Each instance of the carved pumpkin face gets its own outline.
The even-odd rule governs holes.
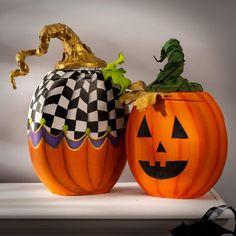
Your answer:
[[[209,94],[204,92],[194,93],[172,93],[165,99],[159,99],[155,105],[149,105],[145,111],[140,112],[134,108],[131,112],[127,126],[126,141],[127,156],[131,170],[138,183],[142,186],[145,191],[152,195],[171,198],[188,198],[199,197],[208,191],[217,181],[223,169],[226,157],[227,147],[227,137],[222,114],[219,108],[213,99]]]
[[[160,161],[155,161],[155,166],[150,165],[150,162],[145,160],[139,160],[139,162],[142,168],[146,174],[153,178],[160,179],[166,179],[175,177],[179,175],[185,168],[188,162],[187,160],[165,161],[167,163],[164,163]],[[177,117],[175,117],[173,124],[173,128],[171,138],[174,139],[188,139],[188,137]],[[151,138],[152,136],[149,128],[147,122],[145,114],[144,117],[141,123],[138,133],[137,137],[142,138]],[[160,155],[161,157],[161,153],[166,153],[166,151],[161,141],[160,141],[157,146],[156,150],[157,156]]]

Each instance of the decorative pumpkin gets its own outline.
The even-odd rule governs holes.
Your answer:
[[[124,129],[128,111],[127,106],[123,106],[118,99],[120,90],[125,89],[124,84],[129,84],[129,80],[123,77],[124,69],[117,80],[113,82],[109,79],[113,75],[111,71],[116,71],[116,65],[123,62],[123,55],[115,62],[106,66],[106,62],[96,57],[89,48],[78,37],[70,28],[62,24],[46,25],[41,32],[39,49],[19,52],[16,57],[20,69],[12,72],[10,77],[14,88],[16,88],[14,77],[28,73],[29,69],[24,61],[26,56],[46,54],[50,39],[56,37],[63,41],[64,49],[63,59],[56,66],[56,70],[48,73],[35,91],[30,105],[28,119],[28,144],[33,166],[37,175],[51,192],[62,195],[78,195],[104,193],[110,191],[118,179],[124,167],[126,161],[125,156]]]
[[[222,172],[226,160],[227,148],[227,135],[223,115],[219,107],[211,95],[207,92],[203,92],[200,84],[192,83],[180,76],[183,70],[184,56],[179,42],[175,39],[171,39],[162,47],[161,62],[167,57],[168,61],[167,65],[160,72],[156,80],[151,84],[147,88],[143,82],[137,82],[131,85],[131,91],[123,95],[120,100],[127,103],[133,102],[134,106],[129,117],[126,132],[126,145],[128,162],[132,172],[139,185],[150,195],[168,198],[193,198],[200,197],[212,188],[219,178]]]

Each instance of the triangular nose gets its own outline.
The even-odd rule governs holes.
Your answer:
[[[166,151],[164,147],[161,142],[159,144],[156,152],[164,152],[165,154]]]

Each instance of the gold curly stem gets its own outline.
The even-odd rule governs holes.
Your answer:
[[[49,47],[49,43],[51,38],[57,38],[61,40],[63,44],[64,50],[62,60],[55,65],[55,69],[70,69],[84,67],[92,68],[105,67],[107,63],[101,59],[96,57],[89,47],[80,40],[78,36],[74,33],[72,29],[67,26],[63,24],[58,23],[56,24],[48,25],[44,26],[44,27],[40,33],[39,39],[40,43],[38,49],[28,50],[22,50],[16,54],[16,61],[19,67],[20,68],[15,70],[10,73],[10,80],[14,89],[16,89],[15,77],[19,76],[23,76],[29,73],[29,67],[25,62],[25,58],[29,56],[39,56],[43,55],[47,53]]]

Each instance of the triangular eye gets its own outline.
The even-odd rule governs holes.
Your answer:
[[[183,127],[177,118],[178,117],[175,117],[173,130],[172,134],[172,138],[176,138],[187,139],[188,137],[188,136],[185,131]]]
[[[160,142],[156,151],[157,152],[162,152],[166,153],[166,151],[162,143]]]
[[[137,137],[152,137],[147,123],[145,115],[140,126]]]

